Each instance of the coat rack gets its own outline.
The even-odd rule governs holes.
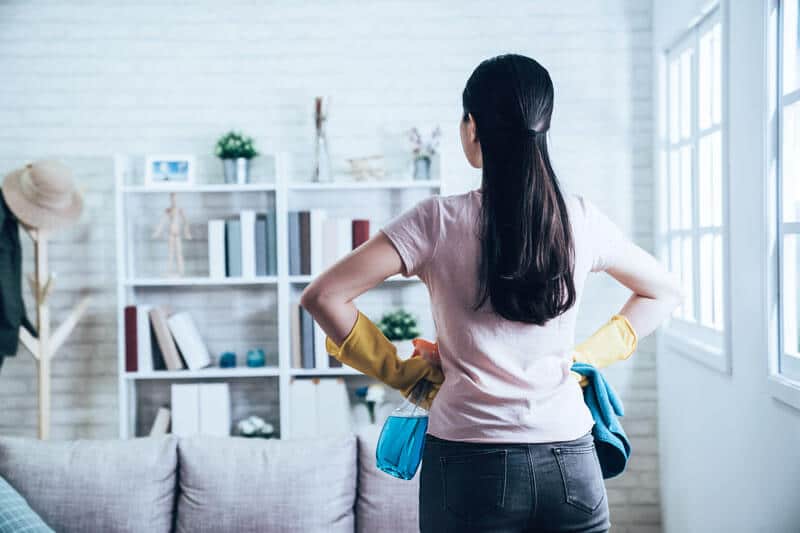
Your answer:
[[[51,362],[57,351],[69,335],[86,310],[90,300],[90,296],[84,296],[70,311],[67,317],[51,334],[50,314],[47,302],[55,281],[48,269],[48,233],[42,230],[22,226],[34,242],[35,268],[34,274],[28,276],[28,281],[35,300],[36,314],[36,327],[38,338],[33,337],[25,328],[20,328],[20,340],[36,359],[38,370],[38,435],[41,440],[49,439],[51,394],[50,384],[51,376]]]

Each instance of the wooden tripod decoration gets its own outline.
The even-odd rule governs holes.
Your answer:
[[[51,334],[49,306],[46,301],[52,290],[54,279],[48,270],[48,261],[47,232],[39,229],[30,228],[22,226],[34,242],[35,271],[33,276],[28,275],[28,281],[35,300],[36,314],[36,327],[38,338],[33,337],[24,327],[20,328],[20,340],[36,359],[38,370],[38,435],[41,440],[49,439],[51,398],[50,379],[51,361],[57,351],[69,335],[85,311],[91,298],[86,295],[73,307],[65,320]]]

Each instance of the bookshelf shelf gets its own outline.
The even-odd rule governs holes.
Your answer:
[[[240,367],[233,368],[210,368],[195,370],[161,371],[143,372],[125,372],[124,376],[127,380],[188,379],[219,378],[242,378],[279,376],[279,367],[262,367],[258,368]]]
[[[182,286],[205,286],[228,285],[264,285],[277,284],[278,280],[277,276],[259,276],[250,278],[238,277],[220,278],[198,277],[166,278],[139,278],[129,279],[124,282],[126,286],[133,287],[159,287]]]
[[[168,401],[171,383],[228,382],[231,388],[231,411],[241,413],[243,406],[270,415],[280,438],[292,437],[292,414],[298,412],[298,405],[292,403],[291,384],[294,378],[367,376],[352,367],[296,368],[293,362],[291,313],[303,289],[317,275],[289,275],[289,212],[318,206],[336,213],[355,213],[364,206],[366,196],[386,194],[385,200],[368,208],[396,211],[399,196],[405,204],[411,197],[443,192],[441,180],[414,181],[397,175],[378,180],[355,181],[338,175],[332,183],[290,181],[291,173],[287,153],[273,154],[274,173],[264,173],[272,180],[246,184],[201,183],[190,187],[144,187],[137,167],[143,158],[139,156],[119,155],[114,159],[117,275],[117,337],[119,432],[121,438],[130,438],[147,431],[158,407]],[[152,270],[156,262],[166,264],[166,242],[153,244],[151,236],[156,211],[168,205],[164,193],[189,193],[179,201],[193,226],[246,209],[260,211],[275,210],[277,275],[236,278],[209,277],[205,275],[208,260],[206,235],[193,231],[193,239],[184,242],[188,277],[159,277],[160,270]],[[126,372],[125,306],[137,304],[168,305],[176,311],[187,311],[199,318],[198,328],[214,357],[223,351],[235,351],[240,361],[243,353],[255,346],[264,347],[271,366],[254,368],[240,366],[232,368],[212,367],[196,370]],[[397,274],[385,280],[385,290],[401,290],[421,280]],[[340,198],[329,193],[352,191]]]

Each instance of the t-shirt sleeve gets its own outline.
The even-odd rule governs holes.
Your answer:
[[[591,243],[592,257],[591,272],[605,271],[619,263],[622,246],[629,239],[615,223],[592,202],[586,198],[582,198],[585,216],[585,221],[588,237],[587,241]]]
[[[437,196],[431,196],[420,201],[415,205],[391,219],[380,229],[391,241],[401,257],[403,264],[402,276],[407,277],[417,275],[428,265],[434,254],[438,242],[440,229],[439,204]]]

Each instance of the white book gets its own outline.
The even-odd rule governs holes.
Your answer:
[[[322,436],[343,434],[351,431],[351,420],[349,400],[346,385],[342,377],[336,378],[322,378],[316,387],[317,419],[317,434]]]
[[[150,436],[161,435],[168,433],[170,418],[170,409],[165,407],[160,407],[154,421],[149,434]]]
[[[229,387],[227,383],[208,383],[199,385],[200,421],[199,433],[206,435],[222,436],[226,436],[230,435],[231,420]]]
[[[325,339],[326,335],[325,333],[316,321],[313,321],[314,341],[315,369],[325,369],[329,368],[329,358],[325,344]]]
[[[312,379],[295,379],[290,383],[291,437],[294,438],[313,437],[317,436],[317,405],[315,392],[316,386]]]
[[[152,334],[149,313],[151,306],[149,305],[140,304],[136,305],[137,349],[137,366],[138,372],[149,372],[153,371],[152,342],[151,338]]]
[[[209,271],[209,277],[217,279],[226,277],[225,221],[221,219],[208,220],[208,249]]]
[[[253,210],[242,210],[240,213],[241,229],[241,249],[242,271],[242,277],[249,278],[255,277],[256,273],[255,230],[256,212]]]
[[[352,243],[352,218],[337,218],[337,230],[338,235],[336,240],[338,249],[337,256],[340,258],[345,256],[353,250]]]
[[[188,368],[193,370],[206,367],[211,364],[211,357],[197,327],[188,312],[180,312],[170,315],[167,319],[167,324]]]
[[[200,419],[199,384],[171,384],[171,402],[172,434],[179,436],[189,436],[197,434],[200,428]]]
[[[324,239],[323,228],[324,222],[327,218],[327,212],[323,209],[315,208],[317,209],[310,209],[309,224],[310,250],[310,272],[312,276],[320,274],[323,269],[323,243]]]
[[[329,218],[324,221],[323,227],[322,248],[322,268],[326,269],[336,262],[338,249],[336,239],[338,235],[338,218]]]

